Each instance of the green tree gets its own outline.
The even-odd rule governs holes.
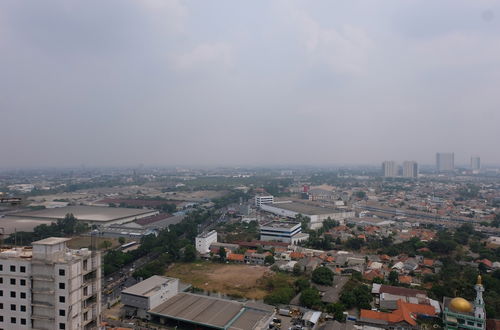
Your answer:
[[[124,237],[119,237],[118,240],[120,244],[121,245],[125,244],[125,240],[126,241]]]
[[[322,304],[319,292],[316,288],[307,288],[302,291],[300,297],[300,304],[303,306],[310,308],[317,308],[321,306]]]
[[[226,257],[226,251],[224,247],[220,247],[219,252],[219,257],[221,262],[225,261]]]
[[[355,191],[355,196],[360,199],[364,199],[366,197],[366,193],[363,191],[357,191],[356,193]]]
[[[309,281],[305,278],[300,278],[295,281],[295,287],[296,287],[298,292],[300,292],[304,290],[305,289],[310,287],[310,285]]]
[[[399,276],[398,272],[394,271],[391,271],[388,276],[388,281],[392,284],[390,285],[395,285],[399,283]]]
[[[325,267],[317,267],[312,273],[312,281],[317,284],[324,285],[332,285],[333,281],[333,273],[329,268]]]
[[[354,250],[360,250],[364,243],[363,239],[357,238],[352,238],[348,239],[345,245],[346,247],[351,249]]]
[[[371,304],[372,298],[370,290],[367,286],[359,282],[353,281],[348,283],[344,288],[342,293],[340,297],[340,302],[348,309],[355,307],[365,309],[371,309]]]
[[[264,262],[266,263],[264,264],[268,264],[271,265],[275,263],[275,258],[271,255],[267,255],[269,256],[266,256]]]
[[[296,263],[293,268],[293,275],[296,276],[300,276],[302,273],[301,267],[299,263]]]
[[[196,258],[196,250],[194,246],[190,244],[186,246],[184,252],[184,261],[187,262],[191,262],[195,260]]]
[[[264,302],[267,304],[273,305],[284,304],[288,304],[295,294],[293,289],[290,287],[281,287],[274,290],[264,298]]]
[[[355,306],[356,306],[356,297],[353,291],[344,291],[341,295],[340,300],[346,307],[347,308],[351,308]]]
[[[333,315],[334,319],[340,322],[344,322],[345,320],[345,315],[342,313],[345,311],[345,307],[343,304],[339,303],[335,303],[331,304],[328,304],[326,307],[326,311],[331,314]]]

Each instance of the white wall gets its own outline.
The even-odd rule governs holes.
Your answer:
[[[217,232],[213,231],[213,233],[205,237],[199,237],[201,236],[196,237],[195,242],[195,246],[197,251],[201,254],[205,254],[210,252],[210,245],[213,243],[217,242]]]

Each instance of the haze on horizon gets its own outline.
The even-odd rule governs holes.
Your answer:
[[[479,155],[485,164],[500,164],[499,142],[500,30],[500,2],[491,0],[388,1],[220,1],[142,0],[78,1],[57,0],[37,1],[4,0],[0,5],[0,167],[71,166],[83,164],[97,166],[247,164],[375,164],[385,160],[414,160],[433,165],[436,152],[455,152],[456,164],[467,164],[471,155]]]

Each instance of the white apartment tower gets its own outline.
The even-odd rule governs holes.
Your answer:
[[[454,153],[437,153],[436,156],[436,163],[437,171],[440,172],[450,172],[454,170]]]
[[[418,176],[418,166],[417,162],[413,161],[404,161],[403,164],[403,177],[408,178],[417,178]]]
[[[386,177],[397,177],[398,168],[397,167],[396,162],[392,161],[384,161],[382,164],[382,168],[383,176]]]
[[[203,233],[199,235],[195,238],[195,244],[197,252],[201,254],[205,254],[210,252],[210,245],[213,243],[217,242],[217,233],[215,230],[211,230],[213,231]]]
[[[101,257],[99,252],[86,249],[71,250],[66,247],[67,238],[57,238],[53,237],[34,242],[31,247],[0,249],[0,308],[0,328],[13,330],[24,329],[55,330],[59,329],[78,330],[97,329],[100,323],[101,301]]]

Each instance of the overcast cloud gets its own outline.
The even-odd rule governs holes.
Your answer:
[[[333,164],[378,163],[386,159],[401,161],[407,159],[431,164],[437,151],[455,151],[457,163],[467,163],[471,155],[480,155],[483,163],[500,163],[500,2],[491,0],[395,1],[231,1],[131,0],[88,1],[54,0],[35,1],[2,0],[0,6],[0,167],[99,165],[212,165]]]

